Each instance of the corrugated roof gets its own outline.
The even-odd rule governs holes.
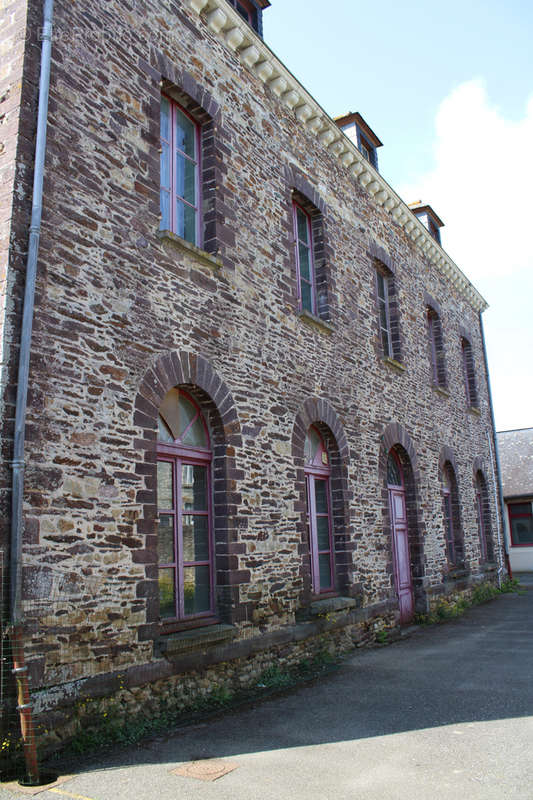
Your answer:
[[[513,497],[527,495],[533,495],[533,428],[522,429],[498,432],[497,437],[501,468],[504,497]]]

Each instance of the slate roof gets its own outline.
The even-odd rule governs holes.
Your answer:
[[[501,468],[504,498],[528,495],[533,495],[533,428],[522,429],[498,432],[497,437]]]

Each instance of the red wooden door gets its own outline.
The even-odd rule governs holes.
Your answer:
[[[400,623],[408,623],[414,615],[414,602],[410,561],[407,519],[405,497],[405,490],[401,487],[389,487],[389,500],[392,531],[394,567],[396,587],[399,599]]]

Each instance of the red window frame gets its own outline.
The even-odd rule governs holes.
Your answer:
[[[158,562],[158,569],[172,569],[176,613],[174,617],[165,617],[160,620],[166,628],[179,622],[193,620],[201,621],[212,617],[215,613],[215,585],[212,480],[211,474],[212,454],[209,444],[209,434],[201,411],[194,399],[188,393],[180,391],[197,410],[197,415],[189,423],[182,433],[182,439],[199,418],[205,431],[208,447],[192,447],[177,443],[157,442],[157,461],[172,464],[172,508],[168,509],[158,506],[158,518],[163,515],[172,517],[173,529],[174,560],[170,562]],[[209,567],[209,608],[203,611],[191,614],[185,614],[185,590],[184,569],[203,566]],[[190,561],[184,559],[183,534],[183,520],[184,516],[207,516],[208,559]],[[184,509],[182,502],[182,466],[203,466],[206,470],[206,509]]]
[[[293,219],[295,243],[296,274],[297,280],[298,306],[300,310],[306,310],[313,314],[317,315],[316,286],[316,280],[314,258],[314,246],[311,216],[302,206],[293,200]],[[303,277],[301,268],[300,251],[300,245],[308,251],[309,265],[309,279]],[[305,217],[307,238],[303,241],[299,236],[298,215],[299,211]],[[308,284],[310,288],[310,308],[303,304],[303,295],[302,284]]]
[[[531,500],[526,500],[522,501],[518,501],[514,503],[507,503],[508,508],[509,528],[511,540],[511,545],[514,547],[533,547],[533,535],[531,543],[515,542],[514,537],[512,522],[513,519],[524,519],[533,518],[533,509]],[[529,512],[512,513],[512,506],[522,506],[528,504],[530,508]]]
[[[393,358],[392,333],[390,311],[389,284],[390,277],[378,268],[376,271],[376,293],[378,309],[378,322],[383,351],[385,356],[389,358]]]
[[[305,463],[304,468],[306,480],[307,506],[307,520],[308,526],[312,592],[317,595],[331,593],[335,590],[334,578],[335,574],[333,536],[332,531],[332,509],[330,483],[331,469],[329,465],[329,459],[323,439],[319,431],[313,425],[311,429],[318,435],[320,442],[316,455],[312,463]],[[320,518],[327,518],[328,524],[328,549],[319,550],[318,539],[318,526],[316,520]],[[316,481],[325,483],[325,493],[327,508],[326,512],[316,512]],[[329,586],[321,586],[320,577],[320,555],[328,555],[330,564],[329,581]]]
[[[163,217],[161,223],[161,229],[167,229],[197,246],[201,246],[201,213],[202,203],[200,174],[201,176],[201,126],[182,106],[165,93],[161,96],[169,103],[170,115],[169,122],[170,138],[165,140],[161,129],[161,177],[163,173],[164,146],[169,147],[169,162],[170,184],[167,188],[161,181],[160,189],[161,195],[165,192],[169,194],[169,211],[168,228]],[[179,156],[194,164],[194,171],[195,205],[180,195],[177,189],[177,163]],[[194,156],[178,148],[175,143],[178,113],[188,118],[194,127]],[[184,231],[178,230],[177,203],[181,203],[194,211],[195,219],[194,232],[195,230],[194,241],[184,235]]]

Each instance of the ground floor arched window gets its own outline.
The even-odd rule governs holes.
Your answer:
[[[308,431],[305,443],[304,452],[307,498],[307,514],[312,591],[316,594],[332,591],[335,587],[330,478],[331,474],[330,459],[323,439],[317,428],[311,426]]]
[[[160,616],[163,621],[182,620],[211,615],[214,610],[214,553],[212,523],[211,472],[212,457],[208,429],[198,406],[189,394],[178,388],[172,388],[165,396],[160,407],[157,451],[158,537],[158,567]]]

